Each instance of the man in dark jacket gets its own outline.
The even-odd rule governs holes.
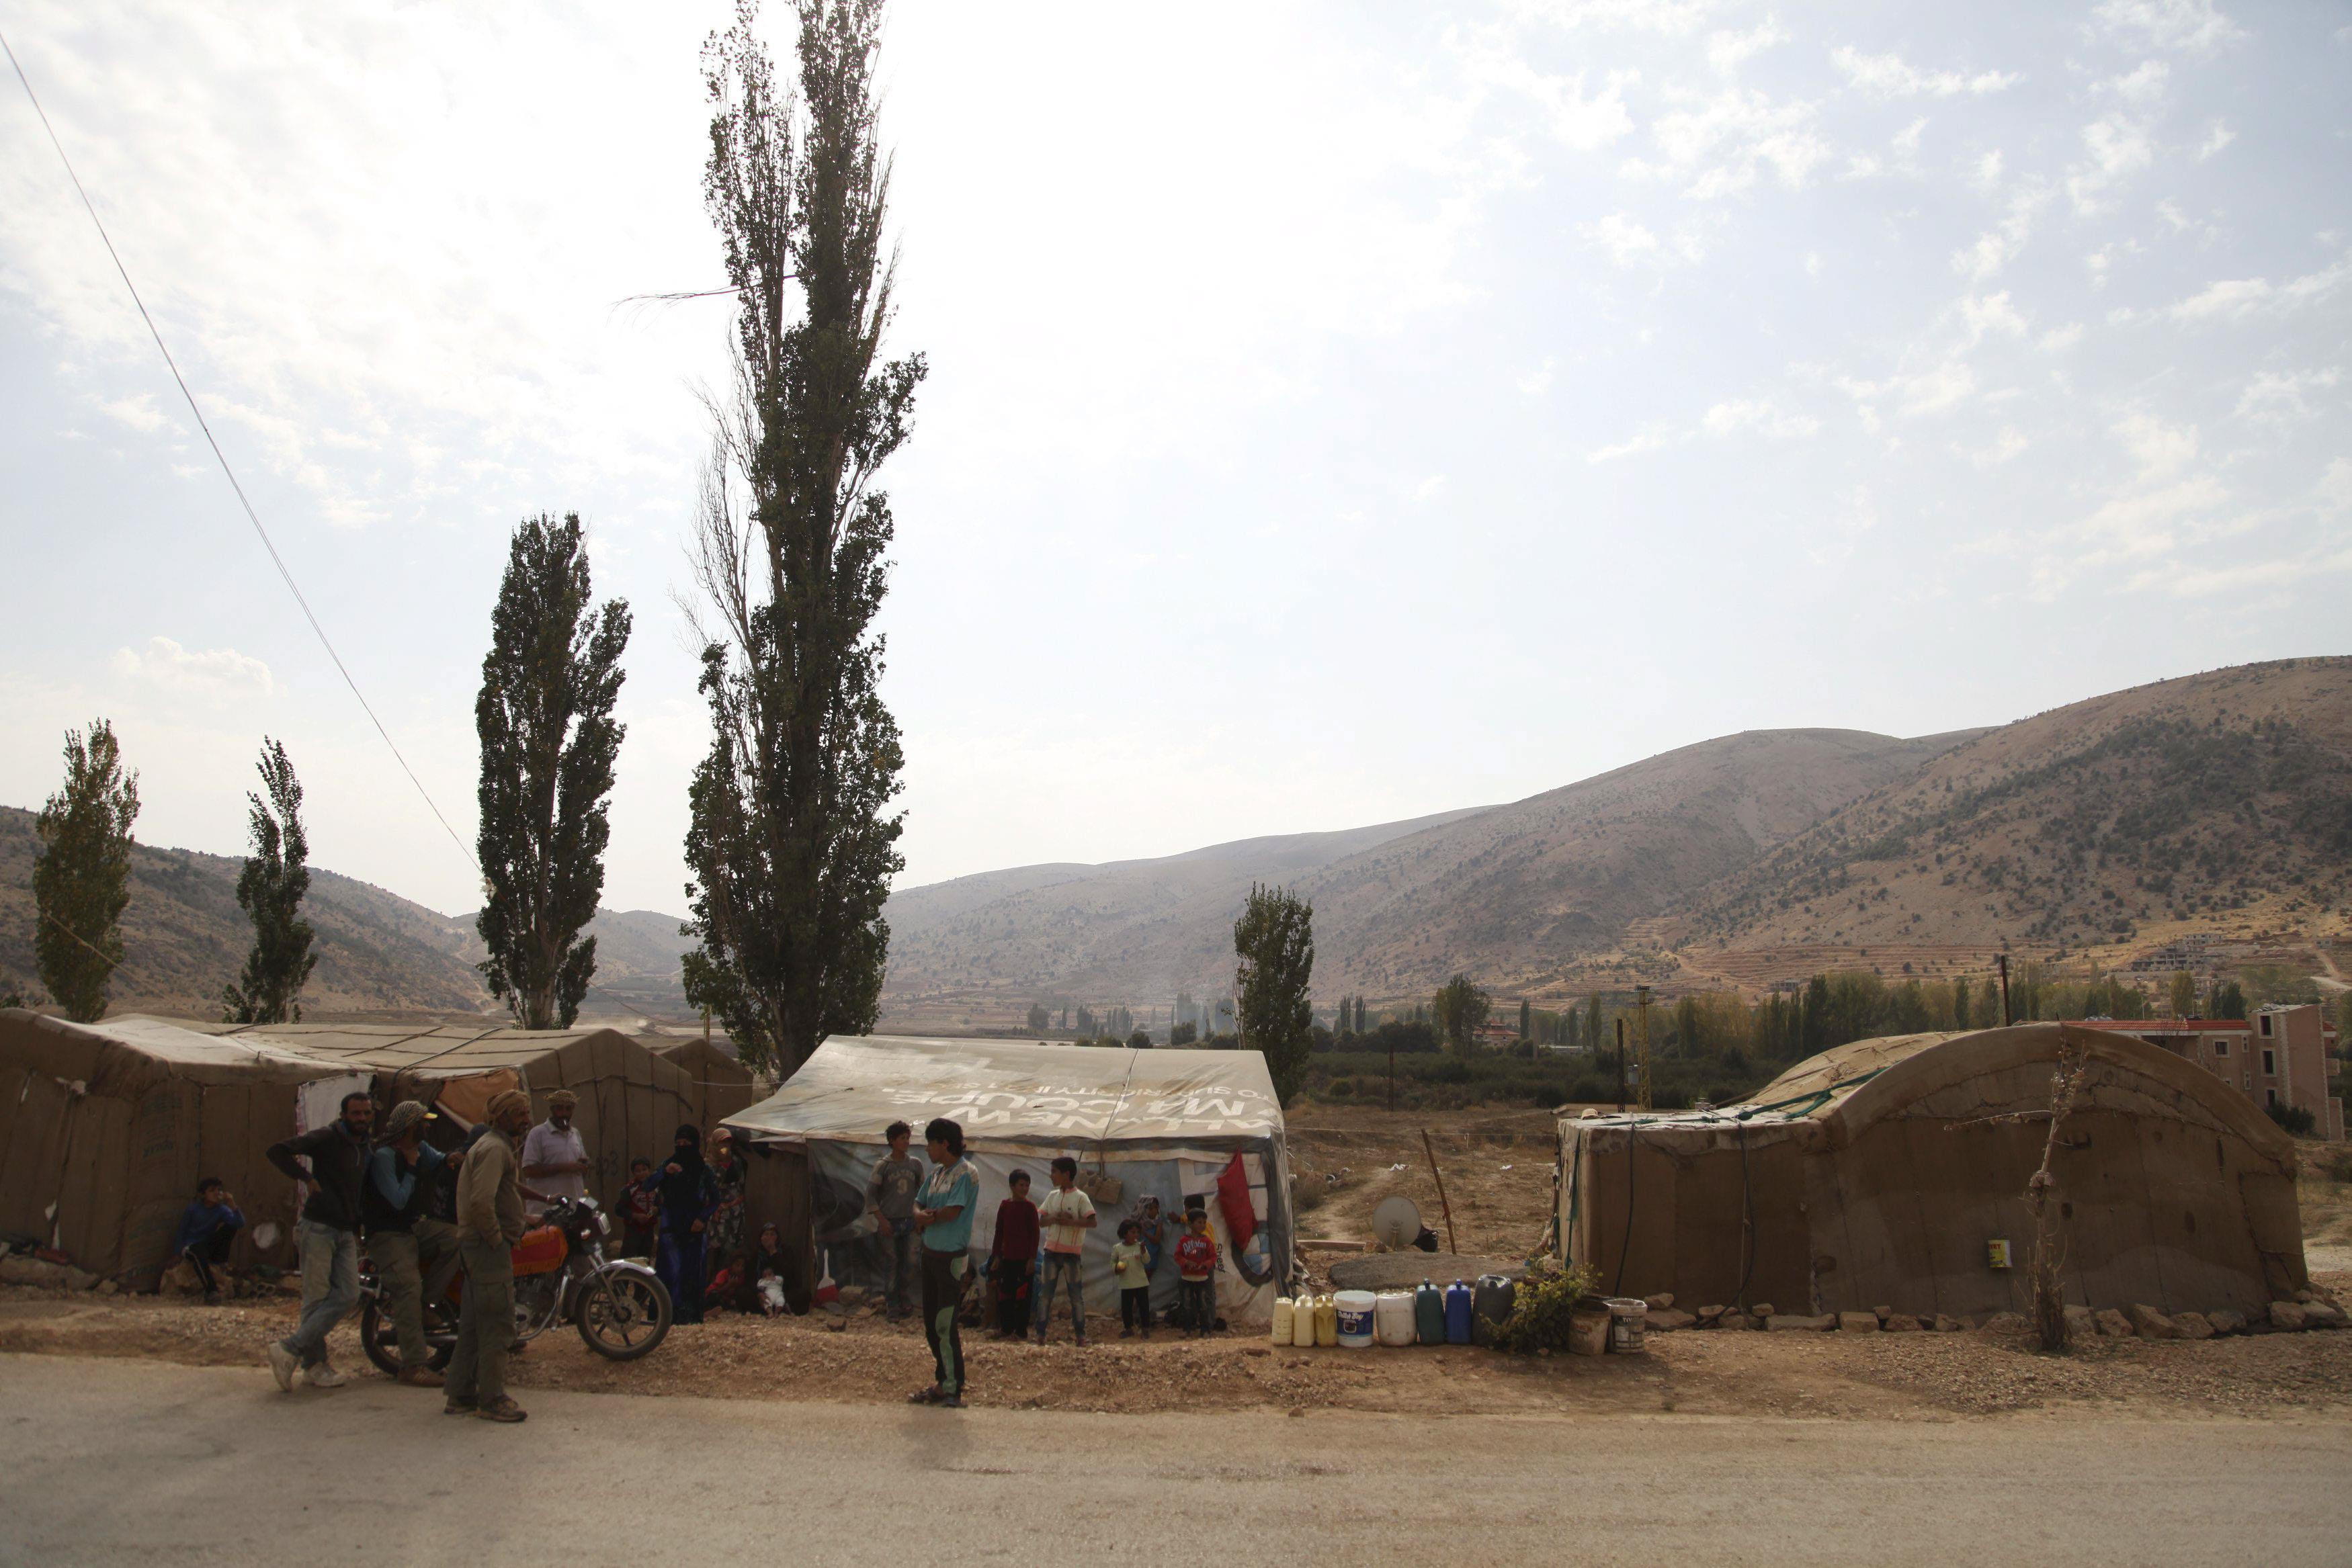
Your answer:
[[[274,1144],[266,1151],[269,1162],[290,1179],[311,1184],[312,1190],[296,1227],[303,1279],[301,1315],[294,1333],[268,1349],[269,1364],[281,1390],[289,1391],[298,1368],[310,1386],[332,1389],[347,1380],[326,1361],[326,1337],[358,1301],[358,1231],[373,1108],[370,1095],[357,1091],[343,1097],[339,1119],[326,1127]]]
[[[456,1258],[456,1228],[434,1218],[425,1211],[447,1156],[421,1140],[428,1113],[424,1104],[411,1099],[394,1105],[383,1126],[383,1140],[371,1155],[362,1203],[370,1255],[381,1283],[384,1308],[398,1339],[402,1366],[396,1380],[415,1386],[439,1387],[445,1379],[429,1366],[430,1348],[425,1333],[424,1312],[428,1281],[439,1274],[441,1261]]]

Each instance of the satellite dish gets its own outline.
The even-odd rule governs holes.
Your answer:
[[[1413,1244],[1422,1231],[1422,1219],[1417,1207],[1408,1197],[1395,1195],[1383,1199],[1375,1208],[1370,1221],[1375,1239],[1391,1250],[1401,1250]]]

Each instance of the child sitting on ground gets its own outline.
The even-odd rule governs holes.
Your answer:
[[[1123,1220],[1118,1229],[1118,1240],[1112,1250],[1114,1276],[1119,1289],[1122,1327],[1119,1337],[1150,1337],[1151,1322],[1147,1250],[1141,1243],[1141,1228],[1137,1219]]]
[[[783,1260],[780,1228],[775,1223],[762,1225],[759,1233],[752,1265],[757,1300],[764,1315],[771,1318],[783,1314],[787,1310],[782,1274]]]
[[[1190,1338],[1211,1331],[1215,1324],[1214,1278],[1219,1263],[1218,1250],[1211,1234],[1206,1211],[1194,1209],[1187,1214],[1187,1231],[1175,1244],[1174,1256],[1179,1274],[1182,1307]]]

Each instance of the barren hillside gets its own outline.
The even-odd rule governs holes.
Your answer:
[[[1911,941],[2044,950],[2118,943],[2157,927],[2221,922],[2250,909],[2271,920],[2302,921],[2352,900],[2352,658],[2323,658],[2249,665],[2134,688],[2038,715],[1951,748],[1912,778],[1872,793],[1731,875],[1692,905],[1693,938],[1738,949]]]

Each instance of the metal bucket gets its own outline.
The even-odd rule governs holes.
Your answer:
[[[1604,1304],[1610,1315],[1609,1352],[1612,1354],[1637,1354],[1645,1353],[1646,1302],[1638,1298],[1605,1298]]]

